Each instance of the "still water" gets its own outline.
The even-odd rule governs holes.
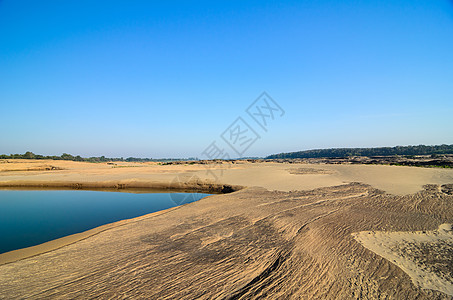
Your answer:
[[[81,232],[109,223],[139,216],[199,200],[210,194],[196,193],[137,193],[61,190],[44,190],[22,191],[0,190],[0,253],[36,245],[68,235]]]

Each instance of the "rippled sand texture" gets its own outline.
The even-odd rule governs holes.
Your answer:
[[[414,284],[423,288],[441,291],[453,297],[453,232],[450,224],[441,224],[438,230],[430,231],[406,232],[382,232],[366,231],[354,234],[353,235],[359,242],[367,248],[385,258],[393,262],[410,276]]]

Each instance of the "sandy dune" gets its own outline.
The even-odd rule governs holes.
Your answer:
[[[248,187],[229,194],[215,195],[181,207],[123,222],[73,243],[39,255],[0,265],[0,298],[54,298],[59,299],[78,298],[218,299],[283,298],[323,299],[378,298],[403,299],[452,299],[449,291],[428,282],[435,274],[447,283],[453,281],[447,265],[451,262],[451,245],[445,242],[439,247],[418,247],[414,237],[403,247],[395,247],[399,232],[409,232],[429,236],[439,236],[438,226],[453,222],[453,200],[448,183],[453,183],[453,170],[379,166],[345,165],[246,164],[216,165],[211,169],[219,178],[216,183],[203,165],[186,165],[128,164],[116,165],[45,161],[41,162],[0,163],[0,186],[51,185],[83,188],[91,185],[122,188],[151,186],[168,187],[175,186],[175,182],[192,182],[186,186],[205,188],[215,184]],[[379,251],[379,244],[411,262],[429,275],[414,280],[410,270]],[[64,170],[26,171],[34,164],[51,165]],[[424,250],[443,260],[426,259]],[[373,232],[367,240],[360,238],[364,233]],[[408,258],[408,249],[416,254]],[[387,244],[380,242],[384,235]],[[16,170],[23,163],[23,171]],[[16,171],[5,171],[14,167]]]

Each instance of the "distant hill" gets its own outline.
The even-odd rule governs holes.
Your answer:
[[[453,154],[453,145],[448,145],[442,144],[444,145],[426,146],[428,145],[408,146],[385,147],[367,148],[342,148],[320,149],[308,150],[295,152],[275,154],[265,157],[268,159],[282,159],[305,158],[339,158],[353,156],[380,156],[403,155],[425,155],[448,154]]]

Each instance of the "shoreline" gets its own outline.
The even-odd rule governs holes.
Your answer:
[[[246,187],[239,185],[233,185],[199,181],[179,182],[152,182],[108,181],[98,182],[94,181],[90,182],[74,181],[15,181],[1,182],[0,180],[0,190],[5,190],[9,189],[14,190],[40,190],[83,190],[104,191],[115,192],[113,191],[126,192],[184,192],[192,192],[211,193],[218,194],[234,192]]]
[[[109,165],[66,162],[51,162],[56,170],[0,172],[0,189],[36,189],[103,190],[116,192],[177,191],[218,191],[229,187],[237,192],[209,196],[198,201],[137,217],[111,223],[35,246],[0,254],[0,297],[15,299],[37,296],[44,298],[111,298],[121,294],[130,298],[192,298],[203,294],[206,298],[257,297],[256,291],[280,291],[282,297],[305,298],[328,298],[328,294],[343,296],[366,294],[374,298],[384,295],[393,298],[441,299],[449,296],[436,288],[426,289],[428,282],[413,282],[408,274],[390,259],[385,258],[361,245],[352,234],[356,232],[400,232],[431,231],[446,223],[453,224],[453,169],[428,169],[390,166],[247,163],[229,166],[211,165],[207,174],[206,166],[177,165],[129,164],[138,168],[113,168]],[[405,244],[394,251],[411,247],[415,255],[407,258],[434,272],[444,272],[439,266],[417,254],[425,248]],[[25,162],[8,168],[21,169],[38,168],[38,163]],[[431,245],[439,253],[443,253],[448,245]],[[318,270],[321,264],[330,275]]]
[[[4,253],[0,253],[0,266],[16,262],[20,260],[26,259],[59,249],[91,237],[108,230],[129,224],[168,213],[192,203],[185,203],[187,204],[180,205],[166,209],[150,213],[140,216],[132,218],[120,220],[115,222],[109,223],[95,227],[91,229],[59,238],[33,246],[18,249],[10,251]],[[201,200],[215,195],[211,195],[202,198]],[[59,190],[55,188],[54,190]]]
[[[196,192],[216,194],[223,194],[236,192],[256,185],[255,180],[269,180],[263,174],[254,172],[242,173],[255,167],[253,164],[244,164],[238,169],[229,170],[241,175],[239,180],[230,184],[217,182],[201,177],[202,173],[183,172],[180,168],[173,170],[174,166],[160,166],[152,165],[141,168],[153,173],[165,167],[164,173],[156,173],[157,177],[152,178],[136,178],[137,174],[127,172],[124,176],[117,178],[110,173],[105,178],[98,178],[96,173],[92,173],[87,177],[69,178],[64,181],[64,173],[69,174],[80,172],[90,171],[85,169],[79,170],[76,166],[83,166],[88,163],[71,163],[70,168],[64,164],[61,170],[25,173],[20,171],[8,172],[5,177],[0,176],[0,190],[85,190],[110,192],[143,193]],[[92,228],[86,231],[66,236],[37,245],[19,249],[0,254],[0,265],[11,263],[23,259],[58,249],[77,242],[107,230],[133,222],[166,213],[182,206],[178,206],[169,209],[148,214],[130,219],[126,219]],[[296,165],[291,166],[287,165],[277,166],[277,172],[286,173],[285,180],[290,177],[303,179],[296,185],[292,184],[295,190],[311,190],[319,187],[347,184],[353,180],[329,180],[325,183],[313,185],[311,183],[306,186],[304,182],[316,181],[338,176],[338,170],[335,166],[317,165]],[[97,165],[98,170],[112,172],[109,166]],[[123,172],[127,170],[121,169],[113,169],[114,172]],[[51,177],[37,179],[42,174]],[[272,190],[272,186],[262,186],[268,190]],[[167,168],[171,168],[171,173],[167,173]],[[193,166],[186,166],[182,168],[193,168]],[[223,181],[230,183],[232,181],[223,179]],[[270,168],[268,164],[263,168]],[[277,189],[282,191],[290,189]],[[276,166],[271,166],[271,171]],[[367,185],[367,180],[363,180]],[[424,189],[420,185],[420,190]]]

